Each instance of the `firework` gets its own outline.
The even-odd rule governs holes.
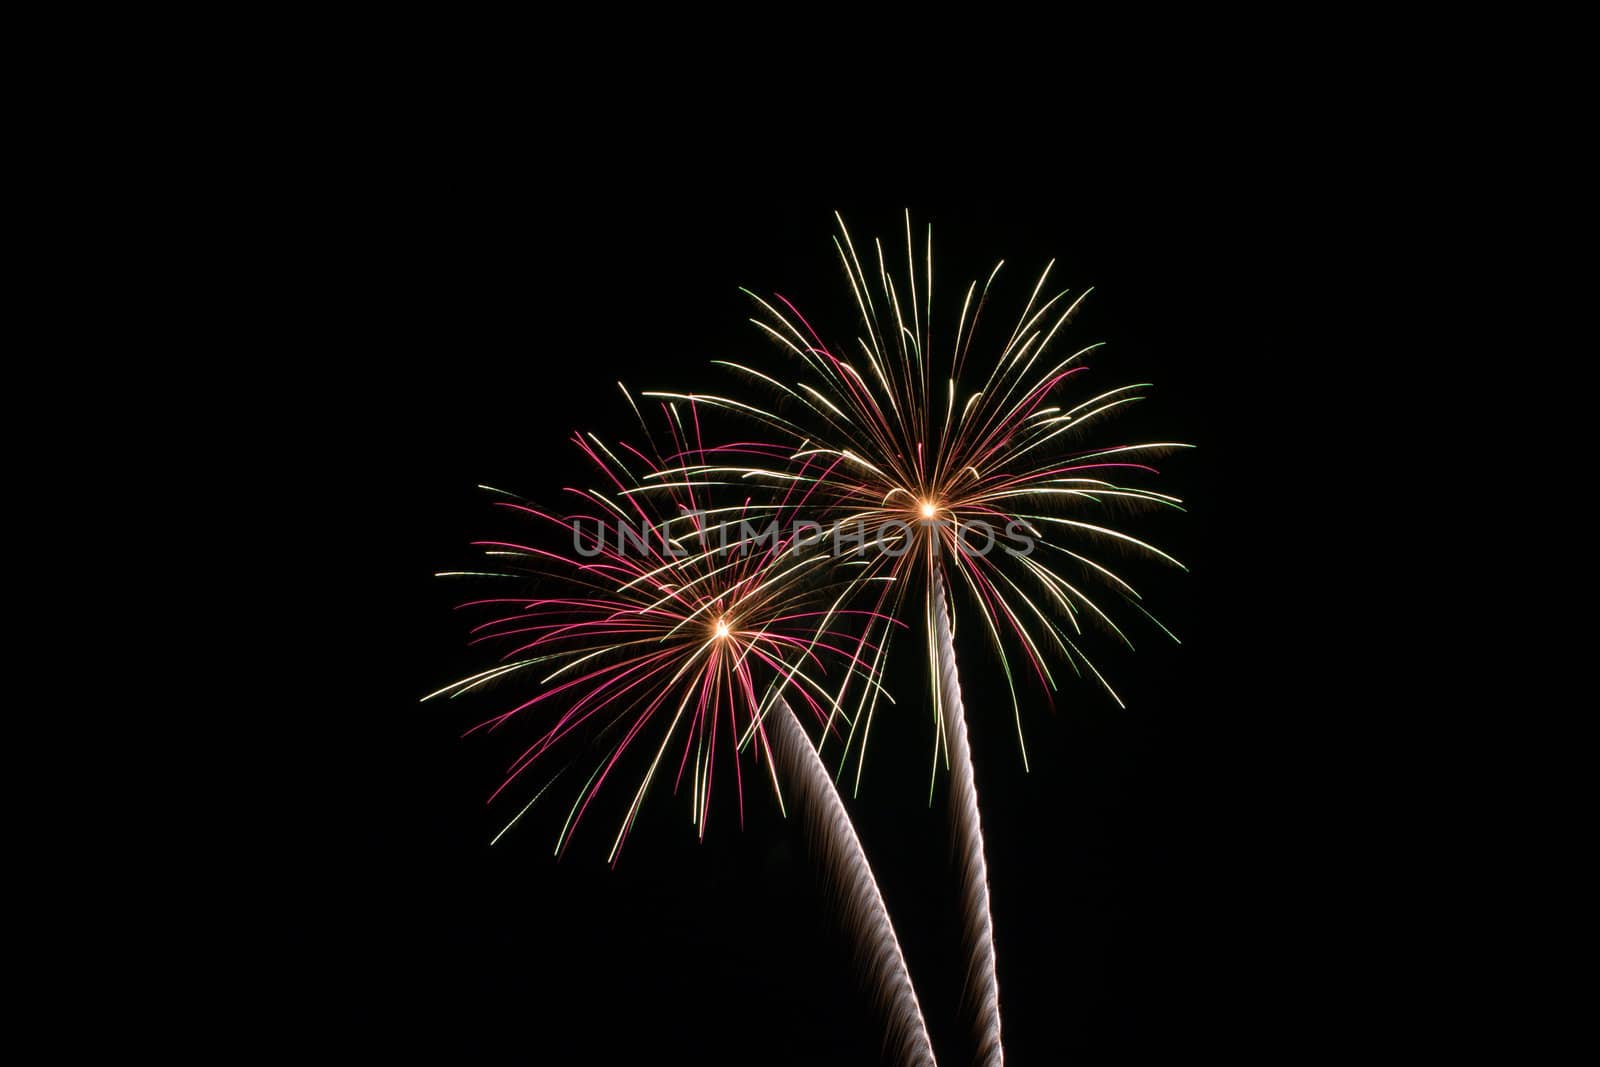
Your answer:
[[[1167,632],[1139,603],[1139,593],[1100,556],[1111,545],[1182,567],[1170,555],[1111,524],[1110,507],[1182,508],[1179,499],[1135,484],[1135,479],[1158,472],[1148,461],[1185,445],[1170,442],[1094,445],[1091,434],[1111,415],[1142,398],[1143,383],[1087,395],[1072,390],[1095,344],[1058,356],[1054,342],[1088,294],[1043,298],[1052,266],[1046,266],[1014,326],[1006,334],[980,338],[980,325],[1000,263],[981,287],[970,283],[948,339],[935,331],[931,231],[919,258],[907,214],[905,275],[892,275],[882,242],[874,241],[865,266],[842,220],[835,242],[863,327],[852,348],[835,353],[789,300],[751,295],[761,309],[755,325],[801,362],[805,376],[792,382],[740,363],[726,365],[780,395],[782,410],[724,397],[694,398],[739,412],[787,435],[792,464],[759,468],[776,484],[809,484],[834,536],[853,529],[860,544],[852,581],[871,595],[873,616],[902,617],[914,603],[923,615],[935,734],[930,791],[941,760],[952,770],[951,812],[961,873],[969,964],[965,993],[983,1063],[1001,1062],[1000,1021],[981,827],[956,662],[951,585],[968,591],[980,627],[1001,656],[1023,766],[1028,760],[1014,666],[1016,653],[1048,693],[1058,687],[1050,662],[1060,660],[1123,703],[1083,649],[1086,627],[1100,627],[1131,648],[1133,641],[1114,618],[1123,607]],[[848,726],[842,759],[854,758],[858,789],[878,695],[866,690]],[[727,468],[706,461],[684,465],[683,476],[706,476]],[[887,630],[869,661],[876,672],[892,642]]]
[[[521,784],[531,796],[494,839],[498,841],[567,770],[534,787],[523,780],[569,740],[588,737],[603,753],[575,797],[555,846],[563,853],[600,790],[626,763],[643,767],[607,857],[615,863],[648,791],[668,777],[676,794],[687,784],[693,822],[703,838],[710,817],[713,779],[733,779],[742,826],[745,788],[742,753],[753,754],[782,806],[786,787],[801,809],[886,1012],[888,1039],[904,1064],[933,1064],[932,1051],[904,958],[873,876],[838,795],[790,702],[823,724],[852,721],[842,706],[853,685],[880,692],[866,657],[877,649],[867,634],[877,615],[841,605],[854,591],[833,579],[826,559],[796,549],[795,538],[749,528],[748,518],[785,519],[809,494],[808,481],[796,478],[782,497],[719,504],[720,484],[676,475],[689,463],[706,468],[727,449],[705,447],[694,405],[663,404],[667,438],[662,447],[609,446],[591,434],[572,438],[605,481],[604,490],[567,490],[582,510],[560,515],[506,499],[498,505],[534,519],[560,548],[504,541],[478,542],[494,568],[449,574],[536,581],[539,592],[472,600],[460,606],[492,616],[472,629],[473,642],[502,648],[498,664],[424,697],[461,696],[494,683],[537,682],[538,693],[468,730],[493,732],[530,717],[543,716],[533,741],[510,763],[490,802]],[[859,621],[861,634],[847,637],[846,628]]]

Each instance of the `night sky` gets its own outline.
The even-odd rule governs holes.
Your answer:
[[[1314,607],[1293,592],[1317,533],[1293,491],[1295,440],[1318,403],[1319,376],[1301,355],[1317,210],[1260,167],[1227,170],[1175,158],[1119,175],[1037,177],[1016,187],[858,190],[827,182],[797,198],[736,174],[674,185],[448,168],[337,184],[319,205],[323,237],[303,277],[283,281],[282,302],[317,312],[276,358],[303,383],[278,443],[295,554],[320,562],[316,597],[294,613],[305,684],[279,715],[286,755],[256,878],[272,892],[270,955],[298,977],[268,994],[270,1027],[291,1044],[376,1058],[424,1052],[450,1063],[876,1064],[879,1028],[796,826],[779,818],[769,792],[749,788],[741,831],[731,790],[715,794],[709,835],[697,844],[685,797],[654,791],[615,871],[605,865],[609,830],[632,790],[608,789],[598,815],[559,863],[550,855],[571,795],[540,805],[494,849],[487,843],[521,801],[484,803],[527,731],[484,739],[461,732],[501,708],[507,690],[470,703],[418,705],[420,696],[482,666],[449,583],[431,575],[474,562],[470,540],[519,531],[475,486],[487,482],[547,503],[589,478],[568,434],[630,435],[633,419],[614,386],[719,391],[732,384],[713,358],[784,366],[753,325],[742,287],[788,295],[830,340],[850,342],[856,325],[830,240],[837,208],[857,235],[901,236],[902,208],[934,227],[936,317],[950,324],[968,280],[1007,260],[993,308],[1019,311],[1045,261],[1059,286],[1096,288],[1060,345],[1105,341],[1081,390],[1149,380],[1155,390],[1097,438],[1186,440],[1199,448],[1162,459],[1154,487],[1186,498],[1188,515],[1138,518],[1137,531],[1189,564],[1189,575],[1130,557],[1125,570],[1183,646],[1135,626],[1136,654],[1093,634],[1095,658],[1129,706],[1065,671],[1053,707],[1029,680],[1020,689],[1033,771],[1024,774],[997,660],[975,639],[960,646],[989,860],[1006,1049],[1011,1063],[1136,1064],[1303,1053],[1320,1039],[1293,1024],[1304,997],[1298,974],[1324,933],[1291,890],[1307,828],[1305,775],[1318,753],[1317,680],[1292,661]],[[966,1035],[955,1017],[960,959],[943,790],[926,800],[931,728],[913,641],[888,678],[901,703],[876,722],[861,792],[849,805],[889,903],[942,1062],[966,1063]]]

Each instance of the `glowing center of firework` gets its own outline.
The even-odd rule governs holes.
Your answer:
[[[715,637],[719,639],[726,638],[729,634],[729,627],[726,621],[719,619],[715,625]]]
[[[921,503],[921,517],[926,520],[930,520],[934,518],[936,513],[936,505],[928,500]]]

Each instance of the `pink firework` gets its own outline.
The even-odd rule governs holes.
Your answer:
[[[731,775],[743,824],[744,786],[740,752],[752,750],[780,795],[765,716],[780,695],[811,710],[817,721],[836,720],[851,683],[875,689],[864,658],[875,650],[864,636],[847,637],[843,627],[870,621],[840,605],[850,590],[830,578],[824,558],[795,550],[792,514],[804,501],[805,485],[764,501],[728,500],[727,485],[676,475],[689,457],[705,465],[720,450],[704,446],[693,406],[663,405],[671,449],[609,446],[590,434],[572,438],[605,481],[605,490],[566,490],[586,506],[566,515],[503,500],[497,506],[528,516],[555,538],[476,542],[497,565],[534,580],[538,593],[474,599],[459,606],[493,616],[472,628],[472,643],[501,649],[496,665],[429,695],[456,695],[510,679],[537,679],[538,692],[466,732],[494,731],[539,715],[538,735],[512,760],[490,801],[512,790],[564,742],[580,737],[598,740],[605,752],[574,801],[556,847],[562,853],[602,787],[636,757],[644,768],[607,857],[614,862],[651,785],[669,776],[674,793],[689,785],[692,820],[703,837],[709,816],[713,782]],[[541,786],[507,829],[544,793]]]
[[[615,861],[652,783],[669,773],[675,793],[688,782],[694,822],[703,838],[720,750],[731,767],[743,823],[744,789],[740,753],[753,748],[782,804],[785,789],[800,808],[817,860],[838,898],[841,920],[854,937],[865,981],[875,990],[884,1018],[885,1044],[904,1065],[934,1065],[931,1042],[887,908],[842,800],[790,702],[805,706],[816,722],[835,722],[853,682],[873,692],[880,690],[867,662],[877,652],[867,633],[887,618],[841,608],[855,585],[832,577],[831,561],[797,543],[802,527],[794,522],[812,489],[803,479],[754,501],[738,481],[685,478],[686,465],[711,466],[725,453],[782,457],[787,450],[744,443],[709,449],[704,445],[695,408],[665,404],[671,449],[610,448],[591,435],[573,439],[605,479],[605,491],[567,490],[586,503],[583,512],[559,516],[520,503],[500,503],[571,539],[564,551],[514,542],[480,542],[491,558],[556,586],[542,594],[473,600],[461,607],[494,615],[473,629],[473,642],[504,648],[497,665],[429,695],[458,695],[507,678],[538,677],[538,693],[468,731],[491,731],[543,712],[538,735],[511,763],[490,801],[514,786],[563,741],[581,732],[599,738],[606,751],[575,799],[555,848],[560,855],[603,785],[636,748],[647,763],[609,852]],[[506,825],[508,830],[549,787],[551,778]],[[743,497],[734,504],[718,503],[735,484]]]

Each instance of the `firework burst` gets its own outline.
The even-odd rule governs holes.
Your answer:
[[[982,335],[979,327],[1001,264],[968,287],[948,340],[934,330],[931,230],[919,258],[907,214],[904,275],[894,276],[882,243],[875,240],[864,264],[842,220],[835,242],[863,327],[853,346],[835,352],[789,300],[751,295],[762,311],[752,322],[801,363],[805,376],[788,381],[743,364],[725,364],[778,394],[781,406],[759,406],[724,397],[695,397],[758,420],[788,437],[792,464],[761,468],[774,484],[809,483],[826,514],[836,550],[842,534],[855,531],[860,550],[853,580],[870,593],[873,616],[903,617],[914,604],[923,616],[935,733],[930,790],[941,761],[952,770],[951,810],[961,866],[970,964],[966,991],[983,1062],[1001,1061],[998,1001],[981,831],[956,660],[951,586],[967,589],[980,627],[1000,654],[1024,767],[1028,759],[1014,666],[1017,654],[1048,693],[1058,687],[1050,662],[1058,659],[1123,703],[1082,647],[1087,626],[1101,628],[1133,647],[1116,616],[1123,607],[1167,632],[1140,604],[1138,591],[1103,557],[1107,548],[1132,551],[1181,567],[1169,554],[1113,525],[1112,511],[1182,507],[1178,498],[1137,485],[1135,479],[1158,473],[1149,461],[1186,445],[1170,442],[1095,445],[1091,436],[1108,417],[1141,399],[1146,382],[1088,394],[1072,388],[1095,344],[1058,355],[1054,343],[1088,294],[1044,296],[1053,263],[1042,272],[1015,324],[1005,334]],[[878,697],[866,690],[845,736],[844,759],[855,753],[857,789]],[[686,478],[740,468],[685,464]],[[888,630],[870,658],[876,672],[890,645]]]
[[[863,613],[828,604],[823,562],[780,537],[759,542],[729,534],[751,505],[714,506],[710,484],[661,479],[661,454],[624,443],[611,447],[592,435],[575,434],[573,441],[603,477],[606,490],[567,489],[584,507],[562,515],[503,499],[497,506],[531,517],[557,536],[536,544],[502,541],[476,542],[497,569],[447,574],[533,579],[540,592],[469,600],[459,607],[492,615],[472,629],[472,644],[500,647],[499,663],[425,697],[456,696],[514,679],[536,679],[540,692],[467,731],[495,731],[534,712],[559,708],[508,768],[491,801],[510,789],[566,739],[579,735],[601,739],[608,749],[579,793],[556,845],[559,853],[612,773],[649,739],[649,758],[610,851],[614,860],[652,783],[669,773],[675,792],[688,782],[693,822],[704,836],[719,766],[733,777],[742,822],[744,786],[738,751],[751,749],[772,778],[771,746],[762,711],[780,691],[824,720],[836,719],[851,676],[876,689],[855,649],[872,647],[861,638],[848,643],[836,628]],[[674,461],[712,454],[699,442],[696,418],[664,404]]]
[[[670,775],[675,793],[688,783],[693,822],[703,838],[710,816],[713,779],[732,773],[742,826],[745,785],[740,753],[754,752],[782,806],[786,789],[797,803],[885,1014],[886,1044],[904,1064],[934,1064],[931,1043],[889,915],[847,812],[791,704],[807,710],[817,723],[849,722],[842,704],[853,684],[881,694],[867,658],[876,651],[869,632],[886,618],[844,606],[854,587],[835,579],[825,557],[796,550],[795,535],[749,533],[746,516],[786,519],[812,492],[810,479],[796,478],[780,498],[720,505],[715,498],[728,485],[679,475],[687,463],[706,468],[727,449],[705,447],[694,405],[665,404],[667,447],[608,446],[593,435],[574,435],[574,441],[607,483],[605,490],[567,490],[584,504],[581,511],[560,515],[503,499],[498,506],[526,515],[570,542],[570,551],[506,541],[478,542],[497,569],[447,574],[536,580],[554,591],[471,600],[460,606],[493,616],[473,628],[473,642],[503,648],[498,664],[424,697],[459,696],[498,682],[537,680],[539,693],[468,730],[493,732],[537,712],[549,712],[533,741],[510,764],[491,802],[517,784],[568,739],[581,733],[599,741],[604,754],[577,793],[555,846],[561,855],[601,788],[636,749],[644,768],[607,857],[614,864],[652,784]],[[542,784],[496,837],[497,842],[565,772]],[[763,451],[745,443],[732,451]]]

